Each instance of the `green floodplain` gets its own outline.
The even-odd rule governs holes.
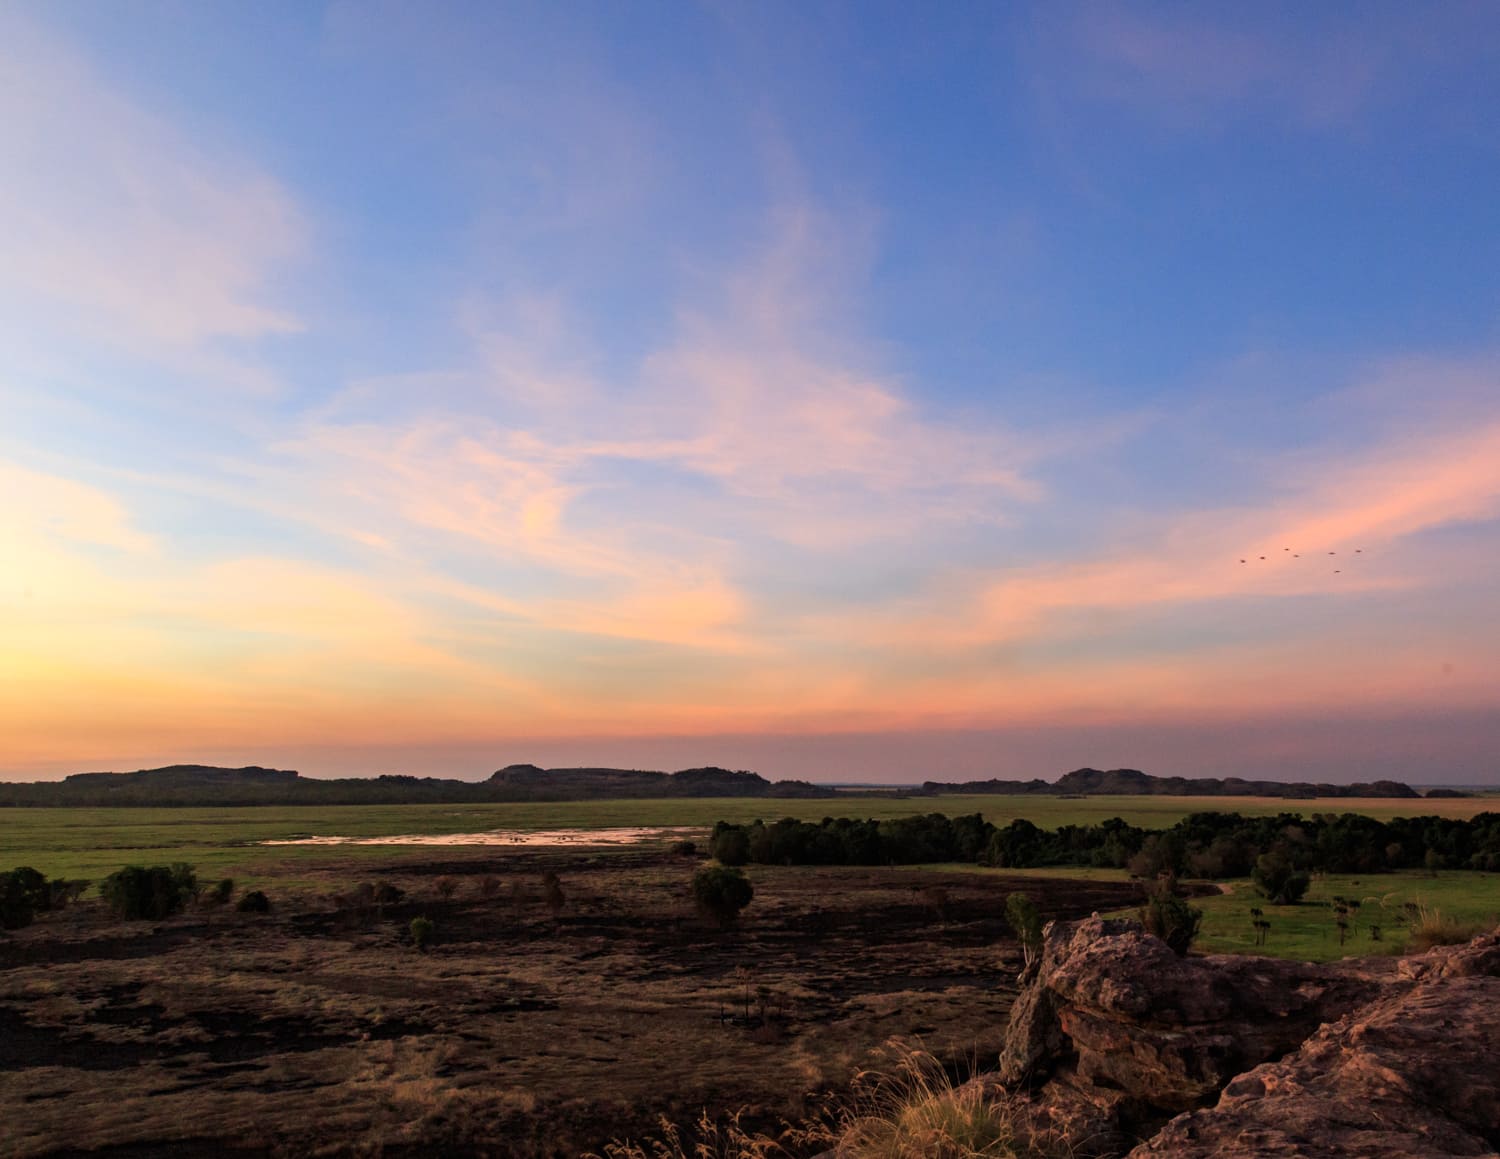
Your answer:
[[[260,842],[315,837],[382,837],[535,830],[655,827],[707,830],[718,820],[740,822],[787,817],[816,821],[830,815],[881,819],[938,812],[952,816],[977,812],[998,826],[1022,817],[1045,829],[1121,818],[1139,827],[1164,828],[1193,812],[1218,811],[1260,815],[1354,812],[1381,819],[1429,815],[1464,818],[1500,808],[1500,794],[1460,799],[1413,800],[1340,798],[1305,800],[1241,797],[1103,796],[1082,798],[969,796],[917,797],[852,795],[846,799],[680,798],[461,805],[281,806],[185,808],[0,808],[0,867],[31,865],[50,877],[99,879],[127,864],[192,863],[203,878],[232,877],[249,887],[273,884],[281,891],[296,891],[344,865],[356,874],[411,858],[492,856],[506,846],[264,845]],[[1317,874],[1302,905],[1272,908],[1246,880],[1223,882],[1218,893],[1194,900],[1205,912],[1199,947],[1212,952],[1253,952],[1324,961],[1353,954],[1398,953],[1406,946],[1405,905],[1431,906],[1460,921],[1500,923],[1500,874],[1445,870],[1345,877]],[[1008,876],[1124,878],[1123,870],[1058,868],[1003,870],[949,866]],[[1361,907],[1341,944],[1330,904],[1335,896],[1358,899]],[[1263,908],[1271,926],[1264,946],[1256,946],[1250,907]]]

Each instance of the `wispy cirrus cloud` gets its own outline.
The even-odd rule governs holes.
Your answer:
[[[1245,20],[1222,10],[1135,5],[1088,6],[1081,10],[1054,10],[1044,22],[1050,48],[1068,53],[1074,67],[1056,71],[1059,88],[1081,98],[1118,104],[1177,127],[1221,127],[1227,120],[1265,112],[1300,129],[1318,132],[1342,129],[1425,80],[1437,61],[1450,70],[1483,63],[1500,49],[1494,22],[1481,5],[1457,5],[1432,10],[1388,12],[1386,21],[1371,21],[1352,11],[1328,8],[1295,20]]]
[[[91,61],[13,7],[0,14],[0,38],[7,46],[0,68],[0,214],[0,297],[13,324],[98,340],[133,351],[174,358],[215,340],[259,338],[296,331],[302,324],[270,291],[276,276],[306,245],[306,224],[290,193],[268,173],[224,148],[199,142],[118,87]]]

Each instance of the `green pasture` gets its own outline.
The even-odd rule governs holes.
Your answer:
[[[1231,893],[1194,900],[1205,911],[1198,947],[1210,952],[1261,954],[1310,961],[1327,961],[1349,956],[1403,953],[1410,934],[1403,907],[1407,902],[1436,909],[1446,916],[1492,929],[1500,924],[1500,874],[1465,871],[1441,871],[1359,875],[1316,875],[1305,899],[1295,906],[1272,906],[1259,896],[1249,881],[1229,883]],[[1335,897],[1358,900],[1361,904],[1350,916],[1344,943],[1340,943],[1333,903]],[[1271,925],[1265,946],[1256,946],[1250,908],[1260,908]],[[1371,930],[1379,926],[1379,941]]]
[[[1192,903],[1205,913],[1196,948],[1211,953],[1238,953],[1310,961],[1332,961],[1348,956],[1396,955],[1404,952],[1410,936],[1405,903],[1436,909],[1445,916],[1491,929],[1500,926],[1500,874],[1453,870],[1361,875],[1315,875],[1304,901],[1294,906],[1273,906],[1260,896],[1248,879],[1215,883],[1224,893],[1193,898]],[[946,872],[960,871],[1006,878],[1023,877],[1086,880],[1129,880],[1124,869],[1083,867],[998,869],[967,865],[945,864],[923,867]],[[1333,905],[1334,897],[1358,900],[1361,904],[1351,916],[1341,945]],[[1265,946],[1256,946],[1251,908],[1259,908],[1271,925]],[[1134,916],[1135,909],[1124,909],[1106,916]],[[1371,932],[1378,925],[1379,939]]]

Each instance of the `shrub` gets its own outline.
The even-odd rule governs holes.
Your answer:
[[[0,929],[20,929],[33,923],[36,911],[50,908],[51,898],[45,877],[31,867],[19,867],[11,871],[0,874]]]
[[[88,879],[67,879],[60,878],[49,880],[48,885],[51,908],[60,909],[79,900],[91,883]]]
[[[1022,948],[1025,966],[1029,969],[1040,953],[1042,942],[1042,921],[1036,906],[1028,896],[1020,893],[1012,893],[1007,897],[1005,911],[1006,919]]]
[[[191,867],[180,864],[172,867],[162,866],[145,867],[128,866],[110,875],[101,883],[100,892],[107,905],[125,920],[160,920],[182,909],[185,901],[182,885],[184,880],[183,870],[191,871]]]
[[[701,869],[693,876],[692,887],[695,902],[700,913],[713,918],[723,929],[733,925],[740,912],[753,898],[753,887],[739,868],[713,864]]]
[[[683,856],[695,856],[697,852],[697,847],[695,841],[683,839],[673,842],[670,848],[670,852],[676,855]]]
[[[405,897],[405,891],[387,881],[382,880],[374,884],[372,894],[375,904],[379,906],[392,905],[399,903]]]
[[[1258,857],[1251,876],[1257,890],[1274,905],[1293,905],[1298,903],[1306,892],[1310,884],[1310,875],[1304,871],[1298,871],[1289,857],[1282,851],[1274,849]]]
[[[271,904],[266,894],[258,890],[248,892],[242,896],[236,907],[237,912],[245,913],[264,914],[269,913],[271,909]]]
[[[218,906],[227,904],[233,894],[234,886],[233,879],[226,878],[219,881],[206,891],[204,898],[207,904]]]
[[[439,896],[445,900],[451,899],[457,891],[459,883],[455,877],[445,876],[437,879],[435,883],[435,889]]]
[[[425,916],[417,916],[412,919],[409,925],[409,929],[413,944],[418,951],[425,952],[433,937],[435,929],[434,923]]]
[[[1162,874],[1149,892],[1146,902],[1139,911],[1139,917],[1148,932],[1164,941],[1179,956],[1185,956],[1198,934],[1203,916],[1203,910],[1192,906],[1176,892],[1175,878],[1168,874]]]

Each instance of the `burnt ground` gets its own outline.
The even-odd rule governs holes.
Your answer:
[[[1046,916],[1080,916],[1133,903],[1128,884],[996,877],[895,868],[748,868],[757,895],[735,929],[720,931],[693,914],[688,886],[697,861],[662,852],[519,851],[396,862],[285,900],[269,917],[198,911],[160,923],[121,923],[87,902],[0,939],[0,1153],[7,1156],[380,1155],[573,1156],[652,1126],[659,1114],[687,1121],[705,1107],[773,1123],[841,1085],[883,1040],[914,1037],[940,1056],[984,1060],[998,1052],[1020,959],[1001,915],[1009,891],[1028,892]],[[405,900],[382,908],[357,903],[354,886],[381,877],[408,891]],[[410,945],[409,921],[423,913],[438,931],[427,954]],[[542,873],[559,874],[565,899],[554,914],[543,899]]]

